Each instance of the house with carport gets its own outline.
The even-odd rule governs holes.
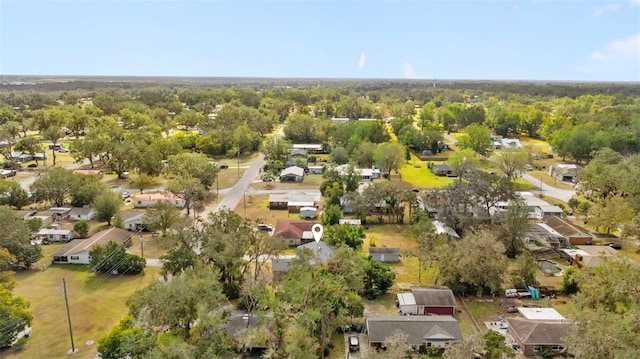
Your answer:
[[[89,253],[94,246],[99,245],[103,246],[111,242],[115,242],[126,247],[131,246],[132,233],[123,229],[117,228],[114,227],[103,231],[98,232],[87,239],[74,239],[65,246],[52,254],[52,263],[77,264],[90,264],[90,257]]]
[[[410,286],[411,293],[397,293],[397,303],[402,315],[448,315],[453,316],[455,313],[456,301],[452,291],[448,287],[442,286]]]
[[[377,316],[373,315],[366,317],[365,322],[368,344],[369,346],[378,348],[382,347],[384,341],[398,331],[406,335],[407,342],[415,352],[420,351],[430,347],[437,348],[445,348],[452,343],[461,342],[462,336],[458,322],[456,319],[450,316]]]

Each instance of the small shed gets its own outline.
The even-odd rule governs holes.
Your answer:
[[[400,261],[400,247],[369,247],[369,252],[372,261],[376,262],[391,263],[396,263]]]

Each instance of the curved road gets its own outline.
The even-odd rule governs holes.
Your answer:
[[[573,196],[577,191],[573,190],[560,189],[544,183],[539,179],[529,174],[525,173],[521,173],[523,179],[530,183],[535,187],[535,191],[528,191],[531,192],[535,192],[543,194],[552,197],[557,198],[567,203]],[[448,140],[450,144],[455,144],[457,141],[457,139],[445,133],[444,138]]]

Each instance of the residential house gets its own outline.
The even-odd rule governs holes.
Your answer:
[[[99,245],[105,245],[112,241],[127,247],[131,246],[131,237],[134,235],[130,232],[119,228],[114,227],[94,234],[94,235],[87,239],[75,239],[70,242],[64,247],[52,254],[52,263],[59,263],[82,264],[89,264],[90,260],[89,253],[94,246]]]
[[[347,124],[351,121],[350,120],[349,118],[337,118],[333,117],[332,119],[331,117],[331,121],[336,124]]]
[[[36,153],[33,155],[33,159],[39,161],[43,161],[47,159],[47,157],[46,153],[42,153],[44,152],[40,153]]]
[[[270,346],[268,339],[262,340],[251,340],[248,336],[243,334],[247,329],[251,330],[255,330],[259,328],[263,328],[270,332],[269,322],[266,317],[272,315],[268,314],[258,315],[256,313],[250,314],[249,312],[241,310],[231,309],[229,312],[229,317],[222,326],[234,340],[235,349],[239,352],[247,350],[251,353],[251,357],[255,357],[252,355],[259,355],[256,357],[262,357],[263,352]]]
[[[335,250],[334,246],[328,244],[323,241],[316,242],[314,241],[298,246],[296,250],[296,256],[299,256],[300,252],[306,249],[311,251],[313,256],[310,262],[311,265],[322,264],[326,264]],[[273,280],[274,282],[281,281],[289,269],[292,259],[293,258],[273,258],[271,262]]]
[[[272,276],[273,282],[281,282],[284,277],[289,269],[291,263],[294,258],[272,258],[271,261]]]
[[[563,255],[568,261],[570,263],[578,267],[586,267],[590,268],[600,266],[605,260],[614,261],[621,260],[615,249],[608,246],[577,245],[572,248],[561,249]]]
[[[294,166],[290,166],[292,167],[285,168],[281,173],[279,177],[280,181],[283,182],[302,182],[304,177],[304,169],[300,167]]]
[[[53,213],[53,217],[54,221],[60,221],[69,217],[72,208],[60,207],[53,207],[48,210],[48,211]]]
[[[292,147],[294,149],[301,149],[305,150],[309,153],[322,153],[323,151],[323,145],[321,144],[293,144]]]
[[[34,218],[39,218],[42,222],[42,226],[45,227],[53,223],[55,219],[55,213],[50,211],[43,211],[29,210],[27,211],[16,211],[16,215],[23,218],[26,222],[27,221]]]
[[[560,217],[555,216],[551,216],[546,219],[545,224],[549,227],[554,231],[559,234],[563,237],[572,245],[587,245],[592,244],[594,236],[586,230],[578,226],[573,224],[567,220]]]
[[[369,247],[369,255],[371,256],[371,260],[375,262],[392,263],[396,263],[400,261],[400,247]]]
[[[73,230],[67,229],[41,229],[34,235],[43,239],[43,242],[68,242],[74,239],[74,234]]]
[[[335,171],[341,175],[347,175],[350,169],[353,168],[354,172],[360,175],[360,181],[369,182],[374,179],[378,179],[382,177],[382,173],[379,169],[371,168],[356,168],[348,164],[344,164],[329,169]]]
[[[119,214],[123,224],[124,229],[131,231],[136,231],[146,229],[147,225],[144,220],[145,212],[139,211],[120,211]]]
[[[174,194],[170,192],[158,192],[154,193],[142,193],[134,195],[132,200],[135,207],[140,208],[152,207],[158,203],[164,201],[168,202],[172,204],[178,208],[182,208],[186,205],[186,201],[180,196]]]
[[[558,206],[552,205],[530,192],[518,192],[518,194],[525,203],[529,212],[529,218],[543,220],[552,216],[560,216],[563,214],[563,210]],[[489,209],[492,215],[497,213],[501,214],[506,211],[511,204],[511,202],[499,202],[493,207]]]
[[[448,165],[444,163],[442,164],[432,164],[430,167],[431,172],[438,176],[456,177],[457,176],[453,173],[453,169]]]
[[[277,221],[273,236],[274,238],[278,238],[285,244],[292,246],[298,246],[302,244],[308,243],[315,240],[311,231],[312,225],[319,223],[315,221],[295,220],[281,219]]]
[[[397,302],[400,310],[403,315],[454,315],[456,306],[455,298],[452,291],[448,287],[440,286],[410,286],[411,293],[397,293]]]
[[[301,217],[304,218],[316,218],[317,216],[317,208],[315,207],[300,207],[299,212]],[[289,208],[289,211],[292,212],[292,208]]]
[[[73,207],[69,213],[69,218],[75,221],[85,220],[86,221],[91,221],[97,213],[90,207],[87,206],[83,207]]]
[[[302,192],[292,192],[284,194],[273,194],[269,196],[269,209],[291,209],[295,211],[303,207],[316,207],[317,203],[321,200],[321,196],[318,194],[310,194]]]
[[[444,348],[453,343],[462,341],[462,337],[459,325],[456,319],[450,316],[367,316],[365,322],[366,331],[368,335],[368,346],[381,347],[386,339],[391,336],[397,331],[399,331],[406,335],[407,342],[414,351],[420,351],[429,347],[440,348]]]
[[[547,169],[547,174],[561,181],[568,182],[577,183],[577,176],[579,169],[578,165],[572,164],[556,164],[550,165]]]
[[[16,161],[20,163],[28,162],[29,161],[33,160],[33,156],[30,154],[25,152],[19,151],[13,151],[15,152],[11,152],[11,158]]]
[[[103,177],[103,173],[101,170],[89,169],[75,169],[77,170],[73,170],[74,175],[75,174],[78,174],[90,176],[94,176],[100,179],[104,178]]]
[[[340,218],[338,224],[342,225],[347,224],[349,224],[355,226],[360,226],[362,223],[363,222],[359,219],[354,219]]]
[[[564,338],[565,334],[570,328],[572,324],[566,321],[543,321],[518,318],[507,318],[508,332],[513,338],[517,347],[527,356],[538,356],[543,351],[547,349],[559,354],[566,352],[566,344]]]
[[[311,174],[322,174],[324,167],[323,165],[309,165],[311,166],[307,166],[308,173]]]
[[[307,155],[307,150],[303,149],[297,149],[293,148],[291,149],[290,150],[290,157],[301,158],[305,158]]]

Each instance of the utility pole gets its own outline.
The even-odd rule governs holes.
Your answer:
[[[144,253],[143,242],[143,238],[142,229],[140,229],[140,240],[141,254],[141,258],[144,259]],[[142,269],[142,273],[143,275],[145,274],[144,269],[144,265]],[[146,265],[146,259],[145,261],[145,267]]]
[[[75,347],[74,342],[70,314],[68,301],[66,283],[64,277],[63,279],[63,290],[65,301],[68,320],[71,344],[72,347],[70,351],[68,351],[68,354],[72,354],[76,352],[77,350]]]
[[[141,252],[141,256],[144,260],[144,253],[143,242],[143,238],[142,229],[140,229],[140,242]]]

